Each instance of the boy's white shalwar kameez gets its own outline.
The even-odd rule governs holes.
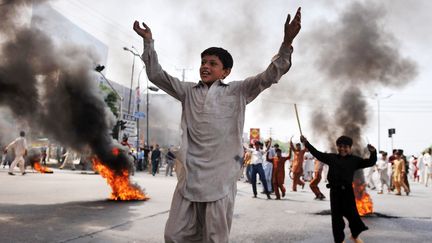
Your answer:
[[[168,94],[181,102],[182,106],[181,128],[182,132],[181,147],[178,153],[177,171],[178,181],[173,197],[170,213],[165,230],[165,242],[228,242],[233,212],[237,181],[242,164],[243,153],[242,138],[245,116],[246,105],[256,98],[262,91],[278,81],[290,68],[292,48],[282,46],[266,70],[258,75],[248,78],[243,81],[236,81],[225,84],[220,80],[216,81],[209,87],[201,81],[197,83],[193,82],[183,82],[165,72],[160,65],[154,47],[154,41],[144,40],[144,51],[142,57],[146,67],[147,75],[150,81]]]

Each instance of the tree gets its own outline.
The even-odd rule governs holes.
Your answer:
[[[112,135],[114,139],[118,140],[119,128],[120,128],[119,117],[119,112],[117,102],[118,102],[118,98],[115,92],[110,88],[102,83],[101,82],[99,86],[104,95],[104,100],[105,102],[112,112],[116,117],[118,121],[114,126],[112,130]]]
[[[104,100],[114,115],[118,118],[119,114],[118,113],[118,104],[117,106],[118,98],[116,94],[115,94],[113,90],[112,90],[107,86],[102,83],[98,86],[100,86],[100,88],[104,94]]]

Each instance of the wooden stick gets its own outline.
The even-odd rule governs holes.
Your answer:
[[[294,102],[294,106],[297,120],[300,132],[300,135],[304,135],[302,133],[302,131],[299,118],[297,107],[297,106]]]

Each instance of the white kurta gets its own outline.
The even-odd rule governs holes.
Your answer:
[[[178,154],[179,166],[177,166],[178,178],[177,188],[184,197],[191,201],[200,202],[216,201],[227,196],[234,188],[241,168],[243,155],[242,137],[244,125],[246,105],[252,101],[265,89],[278,82],[282,75],[288,71],[291,65],[291,57],[292,49],[283,45],[266,70],[259,74],[241,81],[234,81],[226,84],[218,80],[209,87],[201,82],[183,82],[165,72],[160,65],[154,47],[154,42],[145,40],[143,58],[149,80],[164,91],[181,102],[182,108],[181,128],[182,132],[182,143]]]

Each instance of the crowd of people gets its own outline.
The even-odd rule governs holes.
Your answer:
[[[257,181],[257,173],[263,187],[262,191],[269,199],[274,192],[277,200],[286,195],[285,180],[286,169],[291,181],[291,191],[295,192],[299,186],[303,189],[308,181],[310,189],[314,194],[316,200],[325,200],[325,196],[319,189],[318,184],[323,180],[327,183],[328,166],[322,163],[317,159],[300,143],[289,142],[289,149],[284,153],[277,143],[273,144],[271,139],[264,142],[256,141],[245,148],[243,171],[240,177],[246,179],[244,181],[252,184],[254,198],[258,195],[256,187]],[[432,148],[428,148],[418,156],[413,155],[408,157],[404,155],[404,151],[400,149],[394,149],[391,155],[384,151],[379,151],[377,164],[364,170],[367,186],[371,190],[376,190],[377,194],[390,193],[394,192],[395,195],[410,194],[410,182],[419,183],[427,187],[432,185]],[[154,176],[159,173],[160,168],[165,168],[165,176],[174,176],[176,156],[173,146],[162,148],[157,144],[150,146],[144,146],[137,149],[128,143],[128,138],[124,137],[121,143],[129,152],[133,163],[132,171],[146,171]],[[24,131],[21,131],[19,136],[3,149],[0,166],[4,168],[8,167],[8,175],[15,175],[14,168],[18,166],[22,175],[25,175],[25,158],[27,154],[27,143]],[[59,165],[59,169],[69,168],[74,170],[79,166],[84,170],[91,169],[91,155],[78,153],[65,147],[57,147],[55,159]],[[49,157],[47,147],[41,147],[41,164],[45,165]]]
[[[3,153],[0,153],[0,167],[8,169],[8,175],[16,176],[15,169],[18,165],[21,174],[26,175],[26,166],[33,166],[28,157],[37,157],[40,164],[45,166],[49,164],[60,169],[68,169],[75,170],[79,168],[84,171],[93,170],[92,161],[93,154],[88,147],[83,152],[78,152],[70,148],[63,146],[43,146],[33,147],[28,145],[25,132],[21,131],[19,136],[7,146],[3,146]],[[173,176],[176,157],[173,146],[165,148],[160,148],[158,144],[151,146],[144,146],[137,149],[128,143],[128,137],[124,135],[121,144],[128,153],[131,159],[131,171],[133,175],[135,171],[147,171],[154,176],[159,173],[160,167],[166,167],[166,176]]]
[[[257,198],[256,179],[256,175],[258,174],[263,186],[263,193],[266,194],[267,198],[271,199],[270,193],[275,193],[276,199],[279,200],[286,195],[285,180],[285,164],[289,162],[289,175],[292,180],[292,186],[291,191],[297,191],[297,186],[301,186],[304,190],[305,181],[310,182],[310,187],[317,199],[323,200],[325,196],[319,189],[318,184],[320,181],[324,166],[321,162],[315,159],[306,148],[302,148],[300,142],[295,145],[290,140],[290,147],[288,153],[283,155],[282,151],[277,143],[273,145],[271,138],[264,143],[257,141],[245,148],[244,159],[244,168],[241,178],[246,178],[245,182],[251,183],[253,190],[253,197]]]
[[[244,148],[244,167],[240,179],[244,178],[244,181],[252,184],[253,197],[257,197],[256,185],[257,181],[257,173],[263,187],[262,193],[266,195],[270,199],[273,192],[278,200],[286,196],[285,179],[286,171],[291,181],[291,191],[296,192],[299,186],[303,189],[308,181],[310,189],[314,194],[316,200],[323,200],[326,198],[317,185],[323,180],[327,184],[328,165],[324,164],[314,157],[306,147],[300,143],[289,142],[289,147],[288,151],[284,152],[279,148],[279,144],[272,145],[271,139],[264,142],[256,141],[250,144],[248,148]],[[378,195],[385,192],[392,193],[396,195],[402,195],[402,191],[406,195],[410,195],[410,186],[409,181],[422,184],[427,187],[432,185],[432,149],[428,149],[418,156],[413,155],[408,158],[404,155],[404,151],[400,149],[394,149],[390,157],[386,151],[379,151],[378,155],[378,159],[375,165],[364,169],[364,173],[367,185],[370,190],[376,190]]]
[[[410,185],[409,181],[422,184],[427,187],[431,184],[432,174],[432,162],[431,155],[432,149],[429,148],[418,156],[413,155],[408,158],[404,155],[404,151],[400,149],[394,149],[390,157],[386,151],[380,151],[380,155],[375,166],[370,168],[366,173],[367,185],[372,190],[378,190],[378,194],[383,194],[385,190],[389,193],[394,191],[396,195],[402,195],[402,188],[406,195],[410,195]],[[378,177],[378,183],[375,182],[374,178]]]

